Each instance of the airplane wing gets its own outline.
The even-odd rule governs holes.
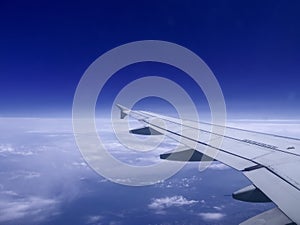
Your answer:
[[[144,111],[137,111],[131,110],[121,105],[117,105],[121,111],[121,119],[128,115],[144,124],[144,127],[130,131],[131,133],[149,135],[163,134],[187,146],[187,150],[180,152],[162,154],[160,158],[165,159],[181,161],[200,161],[201,159],[215,159],[241,172],[254,184],[233,193],[232,196],[236,199],[249,202],[274,202],[277,207],[247,220],[241,225],[262,224],[278,225],[281,224],[300,224],[300,139],[252,131],[230,127],[223,127],[225,132],[212,132],[213,125],[208,123],[202,123],[190,121],[184,122],[180,119],[161,115]],[[196,138],[194,133],[200,134]],[[186,159],[185,155],[189,155],[189,159]],[[221,141],[211,141],[212,139]]]

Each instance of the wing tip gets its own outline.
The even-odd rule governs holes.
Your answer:
[[[116,105],[120,110],[120,119],[124,119],[129,113],[130,111],[131,110],[119,104],[116,104]]]

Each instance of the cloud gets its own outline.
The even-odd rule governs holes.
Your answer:
[[[35,153],[29,150],[23,149],[21,148],[18,150],[14,148],[9,144],[4,144],[0,145],[0,154],[3,155],[18,155],[27,156],[32,155]]]
[[[220,220],[226,216],[226,215],[222,213],[218,213],[208,212],[206,213],[201,213],[197,214],[201,217],[202,217],[203,220],[209,221],[216,220]]]
[[[197,175],[198,176],[192,175],[194,176],[182,177],[176,177],[176,176],[171,179],[165,180],[163,180],[155,184],[156,187],[161,188],[180,188],[178,189],[190,187],[192,188],[196,186],[195,185],[199,183],[202,179],[201,177]]]
[[[0,194],[4,195],[13,196],[18,196],[18,193],[15,192],[11,190],[6,190],[8,191],[1,191]]]
[[[88,167],[88,166],[85,162],[81,161],[83,162],[73,162],[72,165],[76,167]]]
[[[11,171],[11,176],[9,178],[10,180],[19,179],[19,178],[24,179],[28,179],[39,178],[41,175],[41,173],[32,171],[13,171],[12,173]]]
[[[103,218],[102,216],[98,215],[92,215],[94,216],[89,216],[86,221],[86,224],[98,224],[96,225],[100,224],[102,223],[100,223]]]
[[[150,209],[159,210],[159,211],[170,207],[178,207],[195,204],[196,203],[198,203],[198,201],[194,200],[189,200],[185,198],[182,196],[174,196],[170,197],[160,198],[153,199],[151,203],[148,206]]]
[[[0,153],[10,153],[14,152],[14,150],[11,145],[0,145]]]
[[[30,218],[34,217],[36,221],[42,221],[49,217],[49,216],[54,215],[58,213],[56,210],[58,202],[57,200],[32,196],[27,198],[21,199],[11,200],[1,200],[0,207],[0,222],[7,222],[15,220],[22,219]]]
[[[208,168],[210,169],[217,170],[225,170],[230,169],[230,167],[224,164],[220,163],[215,163],[211,164]]]
[[[214,209],[219,211],[223,210],[224,206],[223,205],[221,206],[215,206],[213,207]]]

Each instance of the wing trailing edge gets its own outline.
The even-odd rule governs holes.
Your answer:
[[[256,224],[263,225],[297,225],[291,221],[288,217],[277,208],[273,208],[273,209],[266,211],[247,220],[239,224],[242,225],[258,225]]]

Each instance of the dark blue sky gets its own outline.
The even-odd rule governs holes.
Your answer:
[[[155,39],[173,42],[185,46],[199,55],[214,72],[223,90],[228,111],[232,115],[239,113],[249,115],[255,112],[266,119],[271,113],[274,117],[293,118],[298,117],[299,112],[300,84],[300,1],[136,1],[86,2],[22,1],[5,1],[0,2],[0,25],[1,29],[0,42],[0,116],[70,116],[73,97],[77,84],[87,67],[98,57],[105,52],[117,46],[128,42],[147,39]]]

